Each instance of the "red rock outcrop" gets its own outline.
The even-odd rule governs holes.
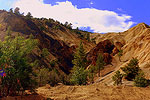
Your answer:
[[[104,60],[106,64],[110,64],[112,59],[111,55],[109,54],[111,54],[113,49],[114,49],[114,45],[109,41],[111,40],[105,40],[103,41],[98,43],[94,48],[89,51],[87,55],[87,59],[89,63],[90,64],[91,64],[95,65],[96,63],[97,58],[98,54],[102,54],[104,58]]]

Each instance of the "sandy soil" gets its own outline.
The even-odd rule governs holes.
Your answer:
[[[103,84],[97,83],[98,84],[94,84],[86,86],[70,86],[60,85],[56,87],[46,87],[48,86],[38,88],[36,92],[44,97],[49,98],[56,100],[150,100],[150,94],[149,96],[150,90],[150,88],[149,87],[145,88],[141,88],[125,86],[107,86]]]

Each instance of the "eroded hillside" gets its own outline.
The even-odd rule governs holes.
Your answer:
[[[33,35],[36,40],[37,38],[39,42],[38,47],[39,47],[38,50],[32,52],[34,53],[31,56],[31,58],[40,60],[39,61],[41,66],[43,65],[47,67],[53,67],[49,64],[51,60],[52,61],[56,61],[58,66],[55,68],[61,72],[64,72],[68,74],[73,65],[72,66],[72,62],[73,56],[72,55],[75,50],[75,49],[79,44],[82,39],[85,48],[88,52],[93,46],[94,48],[95,44],[84,39],[83,35],[87,33],[79,30],[76,30],[64,25],[57,21],[52,20],[54,19],[50,19],[40,18],[42,19],[36,18],[27,18],[26,16],[14,14],[14,13],[3,11],[1,9],[0,14],[0,36],[1,40],[4,40],[4,38],[7,34],[8,27],[12,28],[11,29],[11,35],[14,36],[18,35],[19,34],[23,36],[28,38],[31,33]],[[42,59],[39,55],[39,53],[41,53],[43,48],[47,48],[50,53],[46,59]]]

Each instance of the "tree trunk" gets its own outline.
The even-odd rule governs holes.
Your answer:
[[[98,72],[98,77],[100,77],[100,66]]]

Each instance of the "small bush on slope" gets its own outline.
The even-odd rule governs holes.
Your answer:
[[[136,58],[132,58],[128,64],[126,66],[121,68],[124,73],[125,73],[125,77],[127,80],[131,80],[135,79],[136,75],[138,75],[138,74],[141,69],[139,67],[138,63],[138,59]]]
[[[113,77],[112,78],[113,82],[114,80],[114,85],[117,85],[122,84],[122,80],[123,76],[120,72],[121,71],[117,71]]]
[[[138,87],[144,87],[148,86],[148,81],[145,77],[143,72],[141,72],[137,75],[136,76],[134,80],[134,85]]]

